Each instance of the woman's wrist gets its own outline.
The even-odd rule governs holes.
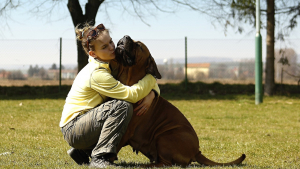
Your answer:
[[[153,100],[155,97],[155,93],[152,89],[150,93],[152,98]]]
[[[152,89],[151,91],[154,93],[155,97],[159,95],[158,94],[156,90]]]

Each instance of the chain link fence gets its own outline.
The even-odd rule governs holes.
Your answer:
[[[189,81],[195,81],[229,83],[254,83],[255,47],[255,39],[197,39],[187,38],[187,54],[188,56],[187,73]],[[39,39],[17,40],[0,40],[1,49],[0,52],[0,85],[39,85],[47,85],[58,84],[60,52],[60,41],[58,37],[57,39]],[[136,39],[145,43],[156,61],[159,70],[163,78],[158,82],[163,83],[174,83],[183,81],[185,73],[184,65],[185,61],[185,43],[184,38],[180,39]],[[277,83],[297,84],[300,78],[298,58],[299,54],[300,39],[288,39],[283,43],[277,43],[275,47],[275,79]],[[77,52],[75,39],[62,39],[62,84],[71,84],[77,73]],[[266,53],[264,39],[263,42],[263,62],[265,63]],[[116,45],[119,39],[113,39]]]

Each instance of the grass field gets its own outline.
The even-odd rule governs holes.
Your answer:
[[[208,96],[191,99],[173,99],[166,96],[168,100],[181,110],[191,123],[199,137],[200,149],[204,155],[213,160],[219,162],[226,162],[234,159],[245,153],[247,157],[241,166],[227,167],[221,167],[225,168],[300,168],[300,96],[294,96],[288,97],[282,96],[266,97],[263,104],[259,105],[254,105],[254,95],[250,96],[242,95],[229,95],[227,96]],[[88,167],[77,166],[66,153],[69,148],[68,144],[64,141],[58,125],[60,120],[61,113],[64,103],[64,99],[23,99],[14,98],[0,100],[0,168],[86,168]],[[148,163],[148,159],[141,154],[137,155],[127,146],[120,151],[117,163],[121,163],[123,167],[137,168],[139,164],[143,164]],[[194,162],[190,167],[201,168],[203,167]]]

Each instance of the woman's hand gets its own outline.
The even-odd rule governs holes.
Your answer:
[[[134,109],[134,111],[138,111],[136,115],[140,116],[141,115],[145,114],[148,110],[152,103],[152,102],[155,97],[155,95],[154,91],[151,91],[149,94],[138,102],[138,106]]]

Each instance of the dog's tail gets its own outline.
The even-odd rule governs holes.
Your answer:
[[[235,160],[231,162],[225,163],[218,163],[211,160],[207,158],[203,155],[202,155],[200,151],[199,152],[196,156],[196,158],[195,156],[197,162],[203,165],[210,166],[224,166],[237,165],[241,163],[242,163],[242,162],[246,157],[245,153],[244,155],[243,153],[242,156]]]

